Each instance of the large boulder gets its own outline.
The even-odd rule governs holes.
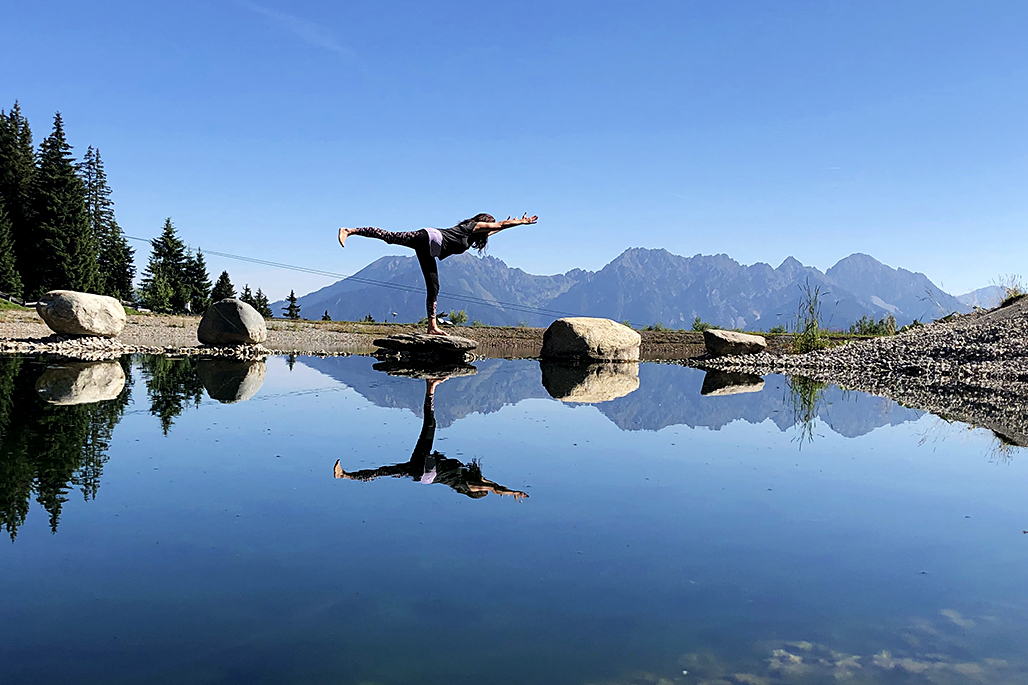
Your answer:
[[[708,354],[713,357],[722,356],[734,356],[760,353],[766,350],[767,346],[766,340],[761,336],[715,329],[710,329],[703,332],[704,341]]]
[[[609,401],[626,395],[639,388],[638,363],[612,362],[605,363],[577,364],[568,362],[543,360],[541,364],[542,380],[543,386],[552,397],[564,402],[577,403],[596,403]]]
[[[605,318],[579,317],[569,317],[556,320],[547,329],[544,335],[541,355],[545,358],[562,359],[587,359],[601,361],[635,361],[639,359],[641,337],[639,333],[626,326]]]
[[[115,361],[107,362],[73,362],[48,367],[37,380],[36,387],[37,393],[46,401],[55,405],[77,405],[116,399],[124,388],[126,377],[121,364]]]
[[[417,333],[415,334],[399,334],[374,340],[373,344],[380,348],[375,354],[380,358],[398,358],[430,360],[464,361],[469,353],[477,347],[477,341],[454,335],[433,335]]]
[[[213,399],[225,404],[247,401],[262,387],[266,373],[266,365],[263,360],[251,361],[215,358],[203,358],[197,362],[197,373],[209,396]]]
[[[267,327],[264,319],[254,307],[236,298],[226,298],[212,304],[205,313],[200,322],[197,333],[198,340],[202,344],[210,346],[232,346],[244,344],[258,344],[267,341]]]
[[[37,312],[51,330],[61,335],[115,337],[125,328],[126,316],[124,308],[118,300],[112,297],[65,290],[54,290],[46,293],[37,301]]]

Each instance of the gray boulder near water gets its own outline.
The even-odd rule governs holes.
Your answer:
[[[633,392],[639,388],[639,364],[634,362],[615,362],[584,364],[576,364],[568,362],[545,360],[541,362],[542,384],[549,394],[554,398],[564,402],[577,403],[598,403],[613,400]]]
[[[380,348],[376,353],[377,357],[396,358],[452,360],[463,361],[471,351],[477,347],[477,342],[468,338],[452,335],[443,336],[417,333],[418,334],[399,334],[374,340],[373,344]]]
[[[105,362],[79,362],[65,363],[48,367],[36,382],[36,391],[47,402],[57,405],[71,405],[86,404],[116,399],[125,387],[126,377],[121,364],[115,361]]]
[[[639,359],[641,339],[640,334],[627,326],[608,319],[587,317],[568,317],[556,320],[549,326],[544,334],[541,356],[545,358],[560,359],[590,359],[600,361],[635,361]]]
[[[712,329],[703,331],[704,342],[709,356],[731,356],[760,353],[766,350],[767,346],[766,340],[761,336],[753,335],[730,331]]]
[[[264,318],[251,306],[236,298],[226,298],[212,304],[204,314],[198,326],[197,336],[200,343],[209,346],[232,346],[244,344],[258,344],[267,341],[267,328]]]
[[[266,365],[263,360],[247,361],[217,358],[203,358],[197,362],[197,373],[210,398],[226,404],[249,400],[262,387],[266,373]]]
[[[67,290],[54,290],[48,292],[39,299],[36,306],[37,312],[51,330],[61,335],[84,336],[95,336],[111,338],[118,336],[125,327],[126,319],[124,308],[119,301],[111,297]]]

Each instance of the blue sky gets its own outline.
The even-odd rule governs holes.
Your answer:
[[[1026,273],[1028,206],[1028,3],[924,1],[608,2],[368,2],[204,0],[163,3],[116,1],[94,3],[57,1],[8,4],[0,31],[7,56],[0,63],[0,108],[20,99],[38,140],[48,133],[54,111],[61,110],[77,155],[93,144],[103,152],[120,223],[130,235],[153,237],[170,215],[189,245],[351,274],[392,249],[367,239],[336,246],[336,227],[374,225],[395,230],[446,226],[479,212],[540,214],[539,225],[514,229],[491,240],[490,253],[533,274],[599,268],[630,246],[661,247],[682,255],[726,253],[741,262],[779,264],[788,254],[823,270],[852,252],[866,252],[888,264],[923,272],[954,295],[988,284],[1004,273]],[[333,280],[209,257],[209,267],[281,298],[292,288],[302,294]]]

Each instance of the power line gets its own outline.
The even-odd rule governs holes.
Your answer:
[[[323,276],[412,293],[425,294],[419,287],[381,281],[353,275],[349,275],[308,267],[288,264],[267,260],[217,251],[207,250],[205,254],[304,273]],[[564,316],[577,316],[574,313],[522,304],[478,297],[461,293],[440,290],[440,295],[466,302],[494,307],[519,313]],[[142,242],[152,243],[152,240],[139,237],[125,235],[129,239]]]

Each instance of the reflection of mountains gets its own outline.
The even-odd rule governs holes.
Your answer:
[[[540,381],[539,363],[529,360],[511,360],[489,359],[476,362],[478,373],[472,376],[454,377],[446,381],[446,391],[436,402],[435,410],[437,427],[444,428],[473,413],[489,414],[528,398],[550,398]],[[351,356],[347,357],[306,357],[298,361],[350,387],[377,406],[407,409],[423,419],[424,387],[406,378],[390,376],[371,367],[378,361],[370,357]]]
[[[758,423],[770,418],[783,431],[796,423],[784,377],[768,376],[762,392],[714,397],[700,395],[704,372],[680,366],[645,363],[639,366],[639,388],[625,396],[595,406],[622,430],[656,430],[673,425],[718,429],[736,420]],[[539,365],[536,361],[488,359],[477,362],[478,375],[447,380],[447,391],[436,401],[436,418],[440,427],[445,427],[474,412],[488,414],[526,399],[550,397],[542,385]],[[374,359],[354,356],[342,358],[303,358],[302,363],[347,385],[378,406],[407,409],[422,417],[423,394],[419,385],[402,378],[390,377],[373,369]],[[846,393],[834,387],[826,390],[817,410],[818,416],[835,432],[846,437],[858,437],[879,427],[917,420],[923,413],[904,408],[888,400],[859,393]]]

